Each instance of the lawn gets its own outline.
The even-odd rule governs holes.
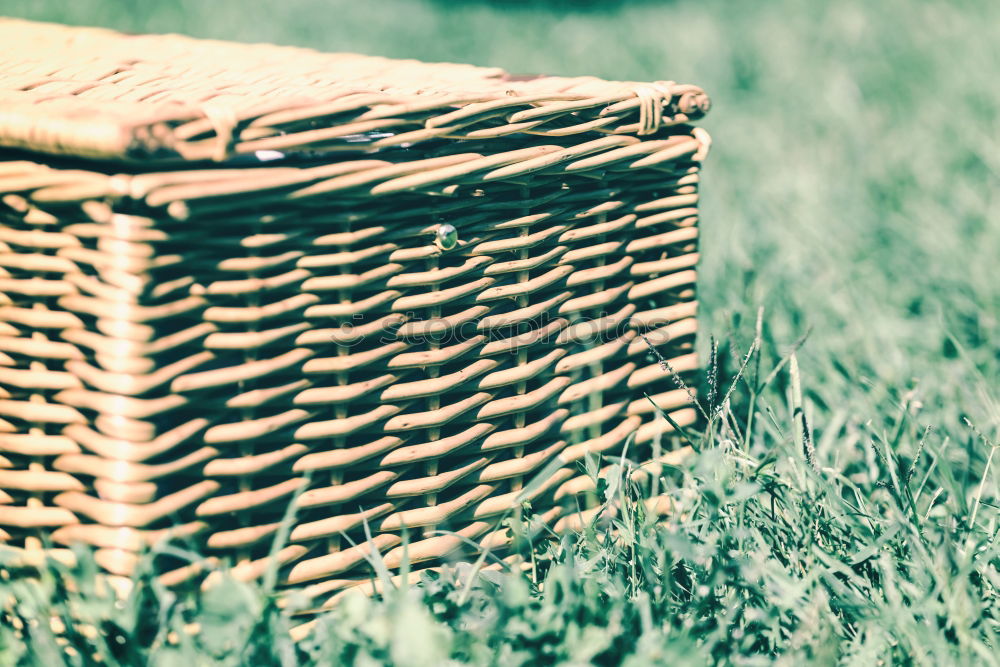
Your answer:
[[[1000,563],[998,559],[1000,403],[1000,281],[994,273],[1000,253],[1000,87],[990,82],[1000,64],[1000,3],[955,0],[725,2],[718,0],[571,2],[457,0],[115,1],[0,0],[0,14],[124,29],[304,45],[333,50],[503,66],[510,71],[699,83],[711,94],[715,106],[703,124],[715,138],[702,183],[701,349],[710,366],[703,397],[710,427],[690,437],[699,452],[662,481],[676,488],[677,510],[664,527],[653,527],[637,511],[622,512],[615,539],[603,538],[604,525],[552,546],[528,574],[473,578],[467,572],[387,595],[385,600],[353,599],[332,612],[298,648],[283,635],[292,622],[262,589],[228,582],[201,598],[178,598],[145,583],[122,605],[97,591],[67,591],[54,573],[40,587],[0,580],[0,597],[20,596],[0,627],[0,663],[57,664],[95,653],[124,664],[140,664],[151,650],[155,664],[294,664],[298,662],[378,664],[699,664],[712,660],[732,664],[1000,664]],[[101,632],[77,634],[69,654],[32,622],[53,610],[94,622]],[[14,634],[23,622],[31,631],[27,647]]]

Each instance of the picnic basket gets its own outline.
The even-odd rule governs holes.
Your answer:
[[[111,575],[129,577],[143,551],[170,539],[207,555],[196,563],[160,556],[165,583],[197,579],[217,563],[228,563],[237,577],[258,578],[277,559],[279,584],[322,598],[370,580],[367,560],[376,550],[389,568],[432,566],[484,547],[502,555],[509,537],[496,523],[525,500],[537,519],[559,532],[587,520],[595,486],[580,465],[588,453],[655,466],[654,451],[670,449],[674,430],[697,421],[685,375],[695,370],[698,171],[710,141],[693,123],[709,109],[705,92],[693,85],[604,81],[593,77],[511,76],[500,69],[315,52],[307,49],[143,35],[0,19],[0,542],[19,553],[63,554],[76,542],[93,547],[96,560]],[[291,530],[272,555],[275,538],[288,515]],[[666,499],[649,498],[649,511],[667,511]]]

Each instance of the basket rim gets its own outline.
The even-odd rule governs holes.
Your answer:
[[[652,135],[667,127],[698,119],[708,111],[711,102],[700,87],[666,81],[650,82],[608,81],[596,77],[514,76],[499,68],[325,52],[303,47],[235,43],[170,34],[126,34],[105,28],[77,27],[0,17],[0,146],[33,152],[117,161],[172,162],[228,161],[238,157],[255,162],[277,155],[376,152],[390,146],[405,147],[431,140],[471,139],[481,141],[525,133],[564,137],[595,134]]]

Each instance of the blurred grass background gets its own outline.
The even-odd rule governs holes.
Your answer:
[[[516,73],[587,74],[626,80],[670,79],[703,85],[715,104],[704,124],[716,140],[702,180],[702,258],[700,280],[702,331],[747,350],[758,308],[765,308],[765,353],[772,360],[808,331],[800,356],[804,410],[815,433],[817,474],[811,477],[790,425],[798,400],[782,372],[746,439],[747,452],[733,451],[724,431],[710,444],[727,455],[694,464],[695,498],[708,498],[662,540],[635,533],[639,547],[583,546],[587,564],[574,564],[571,553],[548,585],[570,597],[536,602],[515,582],[495,597],[458,603],[438,590],[432,620],[413,606],[345,607],[329,629],[331,645],[382,657],[409,645],[390,628],[407,626],[446,653],[486,656],[500,644],[529,664],[557,662],[551,645],[572,655],[609,637],[605,657],[631,642],[665,661],[660,632],[646,635],[648,616],[698,640],[669,639],[680,663],[728,656],[783,653],[789,663],[820,658],[825,641],[836,636],[856,665],[875,664],[876,657],[908,664],[997,664],[998,476],[989,469],[1000,431],[997,391],[1000,374],[1000,200],[1000,88],[993,80],[1000,64],[1000,2],[965,0],[584,1],[390,0],[133,0],[0,0],[0,14],[141,32],[180,32],[196,36],[301,45],[327,50],[499,66]],[[665,561],[711,585],[668,596],[650,612],[637,603],[660,594],[641,582],[621,589],[617,573],[649,567],[656,580]],[[763,463],[747,473],[748,452]],[[745,568],[732,554],[749,555]],[[773,478],[760,472],[774,463]]]
[[[990,80],[1000,61],[1000,42],[988,34],[1000,19],[1000,3],[968,0],[781,0],[763,3],[716,0],[637,1],[429,0],[212,0],[0,0],[0,13],[34,19],[106,26],[133,32],[179,32],[197,36],[311,46],[317,49],[499,66],[516,73],[545,73],[636,80],[670,79],[700,84],[711,93],[715,107],[704,123],[715,139],[702,190],[704,236],[700,284],[705,330],[721,337],[764,305],[767,322],[778,340],[791,341],[812,327],[802,366],[824,408],[856,413],[918,386],[925,407],[954,425],[963,410],[981,419],[1000,420],[980,399],[984,378],[998,378],[1000,285],[993,272],[1000,253],[997,189],[1000,89]]]

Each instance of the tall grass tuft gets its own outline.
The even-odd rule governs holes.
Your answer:
[[[504,524],[520,538],[528,568],[480,568],[488,559],[425,576],[417,586],[387,585],[379,598],[348,594],[297,643],[290,638],[297,603],[279,604],[271,585],[252,586],[224,576],[204,593],[165,590],[150,574],[140,575],[130,596],[120,601],[103,586],[85,552],[73,568],[51,562],[33,576],[1,579],[0,663],[33,665],[142,664],[168,665],[439,664],[553,665],[744,664],[999,664],[1000,620],[996,443],[971,423],[963,443],[955,443],[921,420],[911,398],[882,408],[883,419],[810,418],[809,367],[798,363],[796,342],[778,359],[762,352],[774,347],[760,321],[744,352],[734,340],[712,373],[716,386],[700,394],[717,398],[702,406],[708,418],[703,433],[691,434],[693,453],[658,473],[655,482],[674,504],[665,520],[648,515],[639,499],[644,489],[630,479],[631,462],[623,456],[596,485],[609,510],[579,532],[559,537],[538,532],[527,504]],[[583,467],[597,477],[599,466],[592,460]]]

